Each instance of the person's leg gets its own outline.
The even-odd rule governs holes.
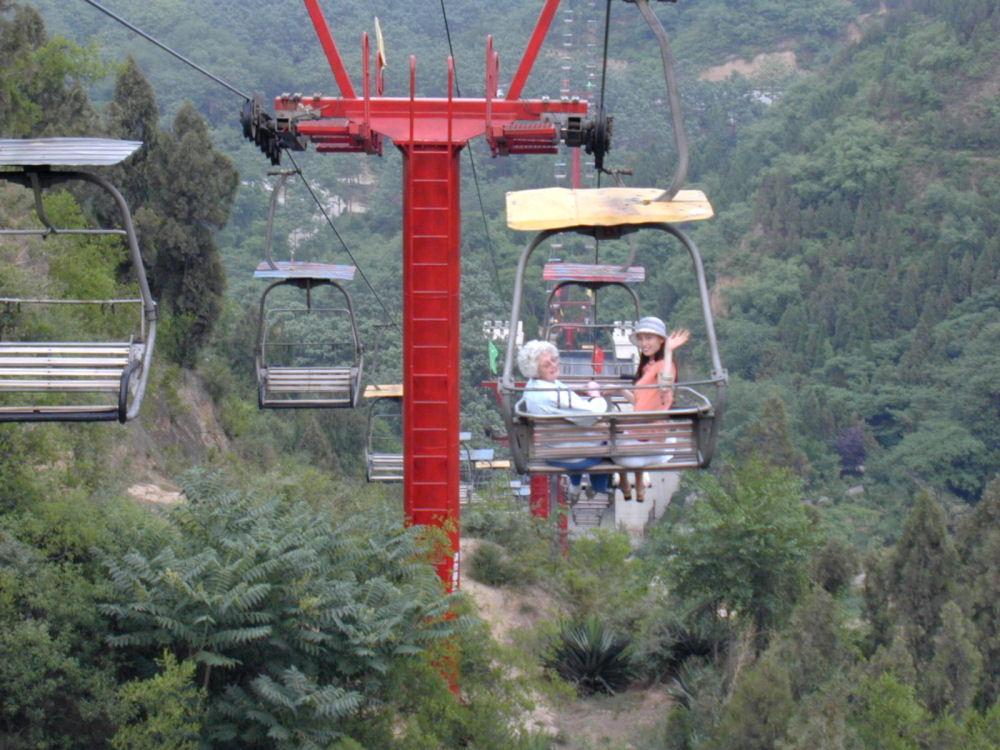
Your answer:
[[[624,499],[627,501],[632,499],[632,489],[629,483],[628,473],[626,470],[618,473],[619,479],[619,486],[623,493]]]
[[[579,498],[581,491],[582,471],[595,465],[602,460],[598,457],[586,457],[577,459],[555,460],[548,461],[549,464],[568,470],[568,474],[570,483],[569,494],[569,501],[574,504]]]
[[[590,474],[589,479],[591,487],[595,493],[607,493],[610,485],[610,474]]]
[[[637,471],[635,474],[635,480],[634,484],[637,502],[644,502],[645,487],[643,481],[643,472]]]

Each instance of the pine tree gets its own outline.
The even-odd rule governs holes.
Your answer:
[[[934,655],[922,680],[926,706],[935,714],[949,713],[958,718],[972,707],[972,702],[977,690],[982,669],[983,658],[970,638],[974,636],[972,625],[955,602],[949,601],[943,606],[941,614],[941,626],[934,638]]]
[[[153,89],[131,55],[116,80],[113,96],[105,112],[105,117],[109,134],[118,138],[141,141],[143,146],[129,158],[126,166],[118,166],[113,180],[136,210],[150,201],[148,166],[149,153],[157,147],[159,113]]]
[[[772,750],[785,735],[787,725],[792,713],[793,700],[788,669],[781,660],[770,655],[766,655],[741,673],[730,700],[726,706],[710,746],[719,750]]]
[[[773,649],[781,663],[787,668],[790,687],[795,700],[800,700],[803,696],[816,690],[831,678],[846,660],[847,652],[845,645],[842,641],[838,622],[836,602],[830,594],[821,589],[816,589],[806,596],[796,608],[780,640]]]
[[[740,447],[742,454],[746,456],[757,456],[774,465],[788,468],[800,477],[808,476],[810,469],[808,460],[804,453],[795,447],[792,441],[785,404],[776,396],[769,396],[762,404],[759,416],[749,428],[747,435]]]
[[[891,555],[888,580],[894,622],[904,633],[918,663],[925,664],[932,658],[934,650],[934,638],[940,626],[942,608],[951,597],[958,566],[958,557],[945,524],[944,515],[940,505],[927,491],[916,495],[914,505],[906,519],[901,537]]]
[[[103,75],[104,69],[93,50],[87,50],[64,40],[49,40],[41,14],[31,6],[4,2],[0,7],[0,58],[4,61],[0,68],[0,135],[7,137],[77,136],[98,134],[99,128],[95,112],[86,93],[86,85]]]
[[[214,150],[204,121],[191,105],[185,105],[176,116],[172,132],[159,133],[155,149],[150,151],[148,180],[150,192],[146,222],[148,230],[143,240],[150,244],[154,258],[150,276],[151,290],[172,315],[171,338],[177,360],[187,366],[192,366],[199,350],[205,343],[218,318],[226,280],[213,233],[226,224],[238,181],[238,175],[230,159]]]
[[[1000,480],[995,479],[987,487],[979,504],[960,529],[958,547],[962,553],[962,569],[959,577],[964,583],[961,592],[975,630],[971,638],[983,657],[982,679],[976,706],[982,710],[996,703],[1000,697],[1000,633],[997,628],[1000,617]]]

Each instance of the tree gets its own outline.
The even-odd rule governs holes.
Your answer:
[[[892,619],[905,635],[917,663],[929,662],[934,653],[933,639],[940,626],[942,608],[951,598],[958,566],[958,557],[946,527],[942,508],[929,492],[921,492],[915,497],[914,505],[904,523],[902,536],[890,555],[887,586]]]
[[[972,625],[955,602],[949,601],[944,605],[941,615],[941,626],[934,639],[934,655],[924,676],[924,692],[928,708],[936,715],[948,712],[958,718],[972,707],[972,701],[976,693],[982,668],[983,658],[969,637],[974,637]]]
[[[782,664],[787,668],[790,688],[796,701],[816,690],[833,676],[847,660],[847,649],[842,637],[838,622],[835,599],[821,588],[809,593],[795,609],[788,626],[771,649]]]
[[[170,331],[176,359],[183,365],[193,366],[198,351],[205,343],[218,317],[225,284],[224,273],[213,233],[226,224],[239,177],[230,159],[214,150],[204,121],[191,105],[185,105],[175,118],[172,131],[158,135],[156,148],[150,150],[148,181],[151,200],[143,208],[144,241],[150,245],[153,257],[150,284],[154,296],[162,300],[172,317]]]
[[[793,702],[788,670],[778,658],[766,655],[741,673],[732,695],[714,732],[714,740],[711,746],[720,750],[771,750],[784,737],[788,721],[792,713]]]
[[[852,721],[865,747],[883,750],[919,750],[921,734],[929,717],[926,710],[917,699],[914,688],[901,682],[890,673],[883,673],[878,676],[863,678],[856,689],[857,705],[857,714]]]
[[[142,146],[129,159],[125,165],[116,167],[113,180],[128,200],[137,210],[147,204],[151,197],[150,192],[148,161],[150,153],[157,147],[159,113],[153,89],[133,58],[129,57],[116,80],[112,100],[104,113],[109,134],[122,139],[142,141]],[[152,258],[145,258],[147,264]]]
[[[94,49],[84,49],[64,39],[49,39],[42,16],[33,7],[7,2],[0,4],[0,56],[5,62],[0,68],[0,134],[6,137],[31,137],[79,135],[92,135],[98,130],[96,116],[87,96],[85,86],[106,74]]]
[[[805,748],[812,750],[847,750],[856,746],[855,736],[849,726],[850,711],[850,687],[845,677],[836,677],[815,692],[803,697],[796,705],[796,710],[788,722],[785,740],[777,743],[776,750],[798,750]]]
[[[808,562],[817,543],[811,518],[802,502],[801,482],[787,469],[774,467],[758,459],[752,459],[716,479],[707,476],[698,483],[702,494],[683,523],[669,527],[665,558],[674,591],[681,599],[696,603],[717,615],[721,613],[732,623],[752,628],[758,649],[766,643],[770,629],[779,624],[797,600],[808,579]]]
[[[743,455],[755,455],[777,466],[786,467],[799,476],[806,477],[810,470],[808,460],[804,453],[795,446],[791,438],[786,409],[781,399],[776,396],[769,396],[762,405],[759,417],[750,427],[741,447]]]
[[[959,595],[966,607],[975,630],[973,640],[983,657],[982,681],[976,702],[978,709],[983,710],[997,702],[1000,697],[1000,633],[997,628],[1000,617],[1000,480],[994,479],[987,487],[980,502],[959,530],[957,547],[961,552],[962,564],[960,578],[964,582]]]

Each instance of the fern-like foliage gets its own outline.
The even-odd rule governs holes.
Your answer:
[[[387,675],[469,624],[464,618],[447,617],[451,605],[423,551],[415,530],[403,530],[396,519],[377,515],[335,523],[332,515],[303,503],[250,497],[225,487],[212,475],[194,474],[184,488],[189,501],[169,511],[166,530],[153,531],[135,550],[105,560],[115,594],[101,609],[116,625],[111,644],[144,656],[168,649],[181,660],[193,659],[199,666],[198,682],[208,693],[210,739],[215,747],[325,747],[340,737],[342,721],[380,702]]]

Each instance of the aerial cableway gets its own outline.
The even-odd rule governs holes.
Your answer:
[[[317,0],[304,0],[340,95],[282,94],[274,98],[274,116],[264,111],[263,100],[257,97],[240,113],[245,133],[277,164],[284,149],[302,150],[312,144],[319,152],[381,154],[384,141],[389,138],[403,156],[403,462],[404,508],[409,523],[446,527],[452,547],[438,562],[439,572],[450,589],[458,584],[459,430],[460,215],[459,154],[469,140],[483,134],[494,156],[557,153],[560,142],[592,153],[599,171],[610,147],[611,118],[605,115],[603,96],[595,114],[581,99],[521,98],[560,0],[545,0],[521,60],[503,93],[500,89],[499,56],[487,38],[485,92],[482,98],[457,97],[455,61],[448,59],[443,97],[429,98],[416,96],[416,59],[410,58],[408,95],[387,97],[381,85],[385,57],[380,48],[373,70],[367,33],[362,36],[362,88],[355,90]],[[687,150],[679,124],[679,105],[665,33],[653,27],[661,48],[679,159],[678,171],[668,188],[598,193],[593,200],[571,194],[569,212],[552,210],[554,194],[544,195],[549,226],[533,228],[545,234],[558,231],[588,232],[602,239],[648,228],[665,232],[680,240],[693,259],[707,313],[707,291],[696,247],[674,223],[712,215],[707,200],[679,190],[686,176]],[[718,360],[710,313],[706,315],[706,335],[713,371],[703,382],[677,383],[676,389],[690,388],[690,401],[662,420],[685,433],[684,466],[708,466],[723,405],[726,377]],[[538,425],[516,413],[516,387],[510,369],[513,353],[510,345],[502,383],[522,465],[543,469],[516,431]],[[655,20],[647,0],[632,0],[645,18]],[[606,441],[620,441],[613,422],[607,421]],[[510,327],[516,329],[519,303],[515,297]],[[651,426],[658,438],[663,432],[659,424]],[[701,216],[685,213],[693,205]],[[703,392],[715,388],[712,400]]]

